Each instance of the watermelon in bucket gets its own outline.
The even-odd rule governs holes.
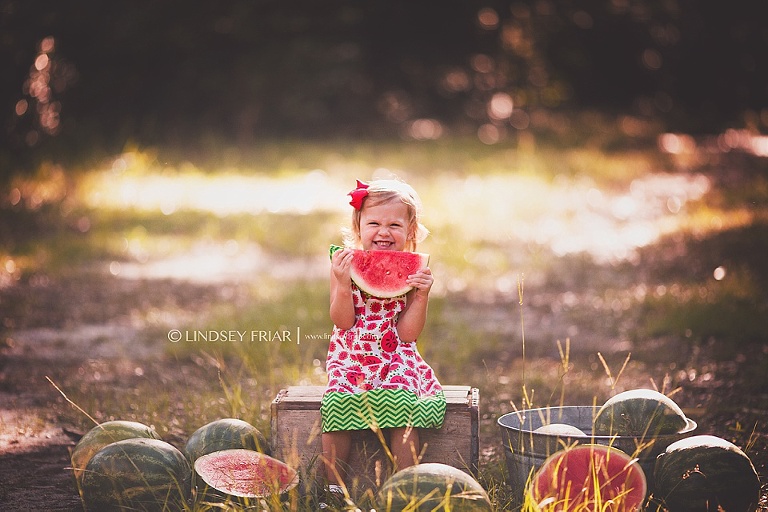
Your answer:
[[[407,277],[428,266],[429,260],[429,254],[403,251],[354,250],[352,261],[351,276],[353,282],[363,291],[374,297],[385,298],[397,297],[410,291],[412,287],[406,284]],[[330,255],[343,248],[333,244],[330,248]]]
[[[601,435],[593,432],[594,420],[601,406],[554,406],[536,409],[528,409],[505,414],[498,419],[509,478],[509,483],[516,500],[522,500],[526,485],[530,478],[544,463],[547,458],[564,447],[579,444],[599,444],[612,446],[636,458],[646,475],[652,475],[656,457],[666,449],[671,443],[692,435],[697,427],[696,422],[687,417],[685,427],[673,434],[663,434],[638,436],[624,435]],[[583,432],[581,436],[574,428],[565,431],[561,428],[554,431],[538,430],[543,426],[557,423],[566,424]],[[647,485],[652,489],[653,483],[650,477]]]
[[[681,409],[672,399],[657,391],[650,389],[635,389],[622,392],[608,399],[598,411],[594,421],[594,432],[598,435],[610,435],[645,437],[674,434],[685,428],[687,424],[687,418]]]

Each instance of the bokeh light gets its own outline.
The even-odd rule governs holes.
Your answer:
[[[508,94],[503,92],[499,92],[493,95],[488,105],[488,115],[491,119],[498,120],[504,120],[509,118],[513,111],[513,98]]]
[[[714,279],[718,281],[720,281],[724,279],[726,275],[726,270],[723,266],[719,266],[714,270],[713,275]]]
[[[486,30],[491,30],[496,29],[499,25],[499,16],[495,9],[488,7],[486,7],[481,9],[478,13],[477,18],[480,27]]]

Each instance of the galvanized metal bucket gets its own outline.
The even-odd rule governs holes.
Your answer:
[[[524,492],[528,481],[550,455],[571,445],[593,443],[613,446],[636,458],[646,475],[650,491],[652,486],[653,469],[656,458],[669,444],[693,434],[698,424],[689,418],[685,428],[676,434],[640,437],[624,436],[592,436],[593,420],[600,406],[559,406],[524,410],[503,415],[498,420],[501,431],[510,486],[515,496],[522,503]],[[568,435],[534,432],[537,428],[552,423],[562,423],[574,426],[581,430],[585,435]]]

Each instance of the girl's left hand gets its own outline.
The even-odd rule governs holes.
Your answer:
[[[406,284],[425,294],[428,294],[434,281],[431,271],[428,267],[409,276],[406,280]]]

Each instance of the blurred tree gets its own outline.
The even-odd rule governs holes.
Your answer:
[[[504,133],[548,128],[541,113],[587,109],[663,121],[668,129],[707,133],[745,124],[764,130],[768,122],[768,29],[764,25],[768,3],[736,0],[728,5],[687,0],[372,0],[357,3],[349,0],[222,0],[205,2],[130,0],[61,2],[57,0],[0,0],[0,121],[0,174],[7,174],[44,154],[64,158],[119,150],[128,140],[144,145],[167,145],[207,150],[225,145],[246,146],[263,137],[436,137],[445,133],[476,134],[488,143],[503,139]]]

